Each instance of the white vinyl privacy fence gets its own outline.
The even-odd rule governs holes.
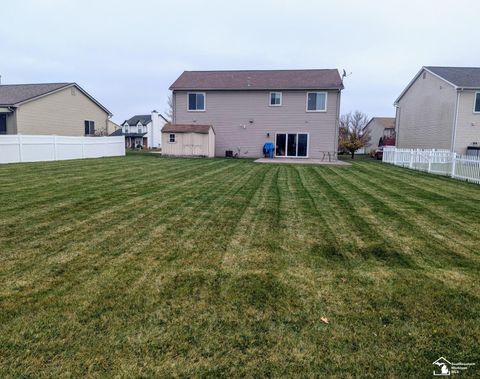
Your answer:
[[[384,147],[383,154],[383,162],[435,174],[449,176],[453,178],[463,180],[480,184],[480,158],[472,156],[461,156],[448,150],[434,150],[406,149],[400,149],[393,147]]]
[[[123,136],[109,137],[73,137],[50,135],[0,135],[0,163],[30,162],[63,160],[118,156],[125,156],[125,144]]]

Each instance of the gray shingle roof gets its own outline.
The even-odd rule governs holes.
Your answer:
[[[135,137],[141,137],[146,135],[148,133],[123,133],[122,129],[120,128],[110,134],[110,136],[118,136]]]
[[[124,121],[124,123],[127,122],[129,126],[134,126],[139,122],[141,122],[142,125],[147,125],[152,119],[151,120],[151,115],[135,115],[129,119]]]
[[[109,135],[111,136],[120,136],[124,135],[122,129],[120,128],[116,130]]]
[[[24,84],[4,85],[0,85],[0,105],[8,106],[12,106],[22,102],[48,93],[59,89],[75,83],[43,83],[41,84]]]
[[[281,90],[328,89],[343,89],[342,81],[337,69],[312,69],[308,70],[255,70],[233,71],[184,71],[176,81],[170,87],[171,90]]]
[[[448,67],[430,66],[426,66],[425,68],[443,78],[458,87],[476,88],[480,88],[480,67]]]

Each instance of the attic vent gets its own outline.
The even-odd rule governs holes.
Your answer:
[[[71,95],[74,96],[76,95],[76,91],[74,87],[72,87],[71,90]]]
[[[426,79],[426,72],[423,72],[422,78],[425,79]]]

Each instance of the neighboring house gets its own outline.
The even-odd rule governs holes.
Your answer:
[[[454,67],[441,67],[427,66],[422,68],[394,103],[397,108],[396,127],[397,148],[447,149],[465,155],[468,146],[480,144],[480,68]]]
[[[84,90],[77,83],[49,83],[47,84],[30,84],[0,85],[0,134],[60,135],[67,136],[101,135],[107,133],[109,118],[113,115],[106,108]]]
[[[392,139],[395,135],[395,118],[389,117],[373,117],[366,125],[364,128],[364,131],[368,130],[370,134],[370,140],[369,145],[365,146],[365,150],[367,153],[378,148],[379,146],[383,145],[383,141],[386,139]]]
[[[111,120],[108,120],[107,125],[107,134],[109,135],[113,133],[115,131],[121,128],[121,126]]]
[[[215,131],[211,125],[189,124],[191,125],[173,124],[166,124],[162,130],[162,154],[176,156],[194,156],[215,157]]]
[[[121,128],[110,134],[113,136],[125,135],[125,144],[126,148],[135,148],[140,146],[143,148],[153,148],[155,149],[161,147],[161,129],[167,121],[161,114],[155,110],[149,115],[136,115],[125,121],[121,124]]]
[[[273,142],[276,147],[275,156],[297,158],[322,158],[329,156],[336,157],[338,145],[338,125],[341,91],[344,87],[337,69],[316,69],[312,70],[199,71],[186,71],[171,85],[173,104],[173,124],[191,124],[212,125],[215,131],[215,156],[237,155],[241,157],[261,157],[263,145],[267,142]]]

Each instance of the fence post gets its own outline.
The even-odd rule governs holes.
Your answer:
[[[412,169],[413,169],[414,155],[414,150],[410,150],[409,153],[410,158],[409,161],[409,168]]]
[[[454,178],[455,178],[456,162],[457,156],[455,152],[454,152],[452,156],[452,164],[451,177]]]
[[[19,153],[19,161],[22,162],[23,162],[23,146],[22,135],[20,134],[18,134]]]
[[[82,160],[84,157],[84,138],[86,137],[80,137],[81,139],[81,144],[82,156]]]
[[[431,163],[434,152],[434,150],[430,150],[428,156],[428,165],[427,172],[430,173],[431,171]]]
[[[58,158],[57,157],[57,135],[52,136],[54,137],[54,159],[56,162]]]
[[[396,165],[397,165],[397,149],[396,146],[393,152],[393,164]]]

